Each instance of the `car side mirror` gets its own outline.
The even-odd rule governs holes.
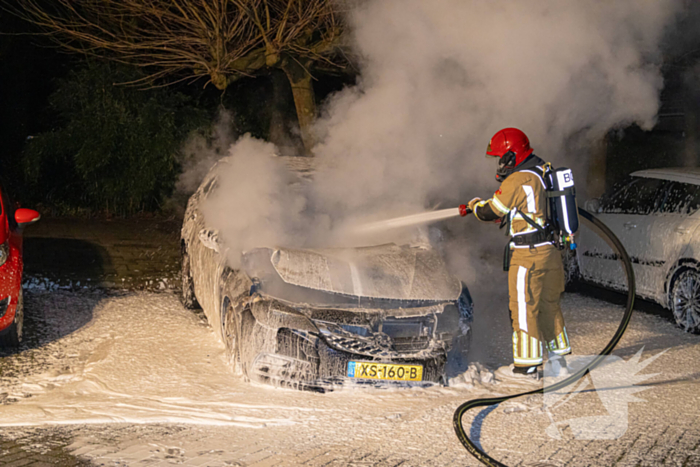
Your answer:
[[[20,208],[15,211],[15,219],[20,228],[22,228],[32,224],[36,222],[40,219],[41,215],[37,211],[30,209],[24,208]]]
[[[206,248],[211,249],[217,252],[220,252],[219,245],[220,247],[217,230],[210,230],[204,229],[200,231],[198,236],[200,241]]]
[[[589,212],[594,213],[598,213],[601,207],[600,199],[596,198],[592,198],[594,199],[587,200],[584,204],[584,208]]]

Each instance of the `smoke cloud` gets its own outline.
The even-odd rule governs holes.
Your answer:
[[[182,173],[176,185],[176,191],[189,196],[196,190],[206,174],[217,161],[226,156],[236,140],[236,135],[234,131],[233,116],[230,112],[221,111],[213,125],[211,135],[194,134],[187,139],[179,155],[179,162],[182,167]]]
[[[237,141],[229,150],[228,156],[219,163],[217,184],[213,191],[201,208],[209,226],[218,230],[228,249],[228,261],[234,267],[239,265],[241,252],[258,246],[298,245],[306,230],[306,199],[299,185],[301,181],[295,179],[295,174],[284,165],[277,153],[277,148],[271,143],[258,140],[246,134]]]
[[[317,138],[314,184],[297,183],[290,192],[283,162],[273,146],[245,137],[230,148],[233,162],[206,210],[213,226],[221,230],[223,238],[244,248],[265,244],[305,245],[328,242],[328,232],[351,219],[374,219],[419,211],[441,202],[446,208],[475,196],[488,197],[495,189],[495,163],[483,157],[489,138],[502,127],[517,126],[528,134],[537,155],[556,164],[574,167],[579,187],[584,188],[588,147],[612,128],[635,122],[647,130],[654,126],[663,81],[659,70],[662,37],[684,5],[680,0],[581,0],[574,2],[536,0],[525,2],[471,0],[387,0],[380,2],[363,2],[348,15],[356,54],[361,58],[359,83],[330,97],[316,128]]]
[[[494,166],[483,158],[489,138],[502,127],[517,126],[528,134],[537,154],[559,166],[577,161],[571,149],[582,148],[603,136],[611,128],[637,122],[644,130],[654,126],[663,81],[659,71],[661,38],[682,4],[674,0],[588,0],[572,2],[540,1],[521,2],[444,0],[427,2],[419,0],[393,0],[367,3],[352,15],[356,48],[363,60],[360,84],[337,95],[328,105],[326,118],[318,125],[322,143],[314,151],[327,168],[317,180],[327,210],[364,211],[373,207],[408,204],[423,207],[426,200],[456,198],[460,188],[482,196],[491,191]],[[583,183],[585,171],[579,169],[579,180]]]

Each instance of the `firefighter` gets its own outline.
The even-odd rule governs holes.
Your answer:
[[[546,188],[544,178],[545,162],[534,154],[526,134],[515,128],[506,128],[496,133],[490,141],[487,151],[487,157],[499,158],[496,179],[501,185],[492,198],[485,200],[474,198],[468,204],[459,206],[462,217],[471,212],[481,221],[501,223],[511,238],[505,252],[504,269],[508,271],[509,303],[513,331],[512,340],[514,364],[513,373],[539,377],[538,367],[543,364],[543,351],[547,349],[549,360],[560,368],[567,368],[563,356],[569,354],[571,350],[560,306],[560,298],[565,286],[565,276],[560,252],[555,245],[553,231],[548,224]]]

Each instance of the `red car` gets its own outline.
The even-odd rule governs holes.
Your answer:
[[[17,208],[2,185],[0,183],[0,347],[18,346],[22,339],[23,320],[22,281],[23,264],[22,253],[22,232],[24,227],[39,220],[40,214],[36,211],[29,209]]]

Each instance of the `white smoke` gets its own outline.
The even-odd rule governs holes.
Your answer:
[[[238,266],[241,252],[258,246],[291,245],[297,243],[296,239],[303,235],[305,217],[303,213],[306,206],[306,200],[294,182],[294,176],[281,161],[273,144],[256,139],[246,134],[230,147],[227,157],[218,166],[218,176],[217,185],[201,208],[209,226],[218,230],[228,249],[228,259],[232,267]]]
[[[489,197],[498,186],[493,179],[496,164],[483,157],[490,137],[499,129],[513,125],[527,132],[537,155],[558,165],[573,166],[580,187],[584,185],[589,147],[612,128],[637,123],[644,129],[652,128],[659,108],[661,40],[683,5],[681,0],[531,0],[526,2],[471,0],[384,0],[380,2],[364,2],[349,14],[354,46],[361,59],[359,83],[330,97],[316,128],[319,143],[314,150],[317,167],[313,184],[304,190],[290,190],[273,146],[245,137],[231,148],[234,162],[219,181],[218,193],[204,208],[209,223],[220,230],[224,239],[242,248],[266,245],[306,245],[321,241],[328,230],[356,217],[396,216],[425,209],[440,201],[449,208],[474,196]],[[457,229],[476,231],[479,227],[462,223]],[[472,278],[473,266],[463,268],[463,274]],[[484,249],[503,241],[484,242]]]
[[[388,0],[367,3],[352,15],[356,48],[363,59],[360,84],[335,96],[319,126],[322,138],[315,155],[330,167],[319,179],[319,192],[330,209],[363,210],[408,202],[422,208],[428,198],[453,196],[459,188],[469,186],[475,195],[490,195],[494,165],[485,161],[484,154],[490,137],[501,128],[515,125],[527,133],[537,154],[558,165],[571,163],[579,155],[567,152],[573,138],[579,148],[602,137],[610,128],[635,122],[647,130],[653,126],[659,105],[659,92],[663,84],[660,72],[660,41],[682,3],[675,0],[492,1],[474,0]]]
[[[186,141],[179,155],[179,162],[182,167],[182,173],[175,187],[177,192],[189,196],[196,190],[204,177],[214,164],[220,159],[225,157],[236,140],[233,122],[233,115],[227,111],[220,111],[209,135],[195,134],[190,136]]]

